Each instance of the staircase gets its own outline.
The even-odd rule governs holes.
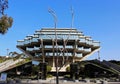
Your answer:
[[[119,73],[120,73],[120,66],[116,64],[114,64],[110,62],[104,60],[103,63],[105,65],[110,68],[114,69],[115,70]]]
[[[69,67],[69,62],[67,62],[60,67],[58,67],[59,72],[66,72],[66,68]],[[56,67],[52,67],[52,70],[50,71],[55,72],[56,71]]]
[[[94,60],[94,62],[93,63],[99,66],[102,65],[101,67],[107,70],[116,74],[120,74],[120,66],[116,64],[114,64],[110,62],[103,60],[102,62],[98,60]]]
[[[2,63],[0,63],[0,72],[6,71],[7,70],[13,67],[10,66],[13,66],[20,62],[24,60],[25,59],[18,59],[14,61],[15,60],[11,59],[9,60],[8,60]]]

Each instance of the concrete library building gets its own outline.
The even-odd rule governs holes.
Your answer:
[[[100,49],[100,42],[98,41],[94,41],[90,36],[86,36],[80,31],[74,28],[43,28],[40,30],[36,30],[34,34],[26,36],[23,40],[18,40],[17,43],[17,48],[18,48],[27,55],[31,57],[34,60],[36,60],[42,63],[46,63],[48,65],[52,67],[51,73],[52,72],[56,72],[56,65],[59,69],[59,72],[65,72],[67,67],[71,65],[70,64],[80,61],[84,60],[86,57],[91,55]]]

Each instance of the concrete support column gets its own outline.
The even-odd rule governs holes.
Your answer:
[[[41,43],[42,51],[43,63],[45,63],[45,59],[44,50],[43,39],[41,39]]]
[[[75,61],[74,57],[75,59],[76,48],[77,44],[77,40],[76,39],[73,45],[73,50],[74,48],[73,54],[73,58],[72,62],[74,63]]]
[[[63,53],[63,65],[65,61],[65,48],[66,44],[65,46],[65,40],[63,40],[63,50],[64,48]]]

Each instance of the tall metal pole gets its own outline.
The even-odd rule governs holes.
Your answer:
[[[56,45],[55,43],[56,47],[56,84],[59,84],[59,77],[58,64],[58,50],[57,37],[56,29],[57,23],[57,17],[55,13],[52,9],[48,9],[48,13],[49,11],[50,15],[51,13],[54,19],[54,23],[55,33],[55,41]]]
[[[7,57],[9,54],[9,49],[7,47],[6,51],[7,49]]]
[[[73,23],[74,23],[74,12],[72,6],[71,6],[71,15],[72,15],[72,20],[71,20],[71,30],[73,28]],[[74,55],[72,61],[74,63]],[[76,43],[75,43],[75,46],[76,46]],[[76,41],[75,41],[76,42]],[[74,52],[75,53],[75,52]]]
[[[98,59],[100,62],[100,51],[98,51]]]
[[[71,12],[72,16],[71,27],[72,28],[73,28],[74,18],[74,12],[72,6],[71,8]]]

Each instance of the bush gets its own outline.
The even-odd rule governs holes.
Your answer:
[[[70,72],[70,67],[67,67],[66,70],[66,72]]]
[[[53,69],[52,68],[51,66],[47,66],[47,72],[49,72]]]
[[[47,74],[47,78],[49,78],[54,77],[50,74]]]

